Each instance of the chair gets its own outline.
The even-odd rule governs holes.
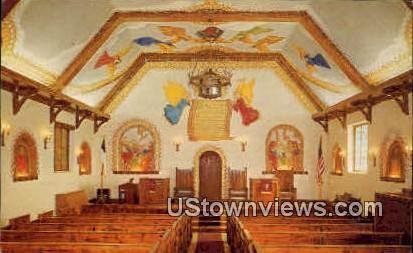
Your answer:
[[[193,197],[194,193],[193,186],[193,169],[185,169],[179,170],[181,169],[176,168],[176,182],[174,190],[174,197],[177,198],[184,198]]]
[[[231,200],[246,200],[248,195],[247,178],[247,169],[245,168],[242,170],[230,170],[230,181],[229,196]]]
[[[294,186],[294,171],[290,170],[277,170],[275,173],[277,180],[278,178],[279,188],[279,199],[283,199],[292,200],[296,199],[296,189]]]

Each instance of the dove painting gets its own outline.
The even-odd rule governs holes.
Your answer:
[[[328,69],[332,69],[331,68],[327,61],[323,56],[322,54],[318,53],[313,56],[312,56],[304,49],[300,47],[295,47],[297,53],[301,59],[305,62],[308,72],[313,73],[316,71],[316,66]]]
[[[269,35],[265,37],[256,41],[253,45],[252,47],[256,48],[258,51],[263,52],[270,52],[269,45],[277,43],[283,40],[285,38],[283,37],[273,35]]]
[[[170,26],[158,26],[158,28],[161,32],[163,34],[166,36],[170,37],[171,40],[170,41],[171,44],[175,44],[182,41],[187,41],[200,42],[200,40],[191,36],[187,34],[187,32],[185,28]]]
[[[231,42],[238,41],[240,41],[246,44],[253,44],[253,42],[252,38],[254,35],[258,35],[266,33],[273,31],[273,30],[274,29],[263,26],[256,26],[252,28],[251,29],[238,32],[237,34],[230,39]]]
[[[129,45],[123,48],[111,56],[106,49],[101,56],[99,56],[94,66],[94,69],[97,69],[101,67],[106,66],[108,75],[108,77],[111,77],[115,75],[116,70],[117,66],[121,61],[122,57],[129,53],[132,48],[132,44]]]
[[[171,42],[169,42],[161,41],[155,38],[151,37],[141,37],[134,39],[133,42],[140,46],[147,47],[151,46],[156,45],[159,47],[160,51],[164,53],[169,52],[175,47],[173,43]]]

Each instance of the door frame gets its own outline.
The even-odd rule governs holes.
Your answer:
[[[194,179],[194,192],[195,197],[199,197],[199,184],[200,186],[199,177],[199,161],[202,154],[207,151],[212,151],[216,153],[220,156],[222,162],[221,177],[221,197],[223,200],[228,198],[228,172],[227,161],[223,151],[219,148],[215,146],[211,145],[206,145],[202,147],[196,152],[196,153],[194,157],[194,171],[193,175]]]

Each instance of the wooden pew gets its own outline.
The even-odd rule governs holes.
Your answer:
[[[69,242],[0,242],[0,247],[3,253],[36,253],[43,252],[86,253],[150,253],[159,252],[157,250],[158,244],[147,244],[143,243],[135,244],[124,244],[102,243]]]
[[[138,223],[128,223],[126,226],[125,223],[93,223],[95,224],[87,223],[40,223],[22,224],[16,227],[17,230],[47,231],[113,231],[136,232],[163,232],[172,226],[170,223],[160,224],[155,225],[151,222],[146,224]]]
[[[43,231],[21,230],[1,230],[1,241],[7,241],[46,242],[50,241],[59,242],[90,242],[113,243],[154,243],[157,241],[162,239],[164,232],[148,232],[132,233],[121,231]]]
[[[262,231],[258,232],[249,230],[253,241],[259,244],[296,244],[336,244],[340,245],[351,244],[382,244],[401,245],[403,233],[397,232],[383,232],[361,231],[319,232],[297,231],[292,232],[288,231],[278,232],[264,232]]]
[[[298,252],[303,253],[383,253],[387,252],[396,253],[407,253],[411,252],[409,246],[405,245],[294,245],[288,244],[290,245],[262,245],[256,246],[255,252],[260,253],[294,253]]]
[[[256,232],[277,231],[311,231],[309,232],[316,231],[322,232],[331,231],[373,231],[373,224],[369,223],[361,223],[339,224],[328,224],[330,223],[322,224],[265,224],[251,223],[249,224],[243,223],[245,229]]]

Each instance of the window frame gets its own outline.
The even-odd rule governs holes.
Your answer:
[[[349,125],[348,126],[348,130],[350,130],[348,134],[348,141],[350,141],[350,143],[348,143],[349,150],[348,163],[349,165],[347,171],[352,174],[366,174],[368,173],[369,165],[369,128],[368,130],[369,123],[366,121],[362,121]],[[367,127],[366,132],[366,168],[362,170],[356,169],[356,137],[356,131],[358,127],[364,126],[365,125]]]
[[[71,130],[74,130],[74,126],[67,124],[59,122],[55,122],[54,131],[54,172],[69,172],[70,170],[70,138]],[[59,131],[66,131],[67,135],[66,136],[66,147],[64,147],[66,150],[66,154],[64,157],[60,152],[60,157],[57,156],[57,148],[61,148],[62,144],[58,147],[57,146],[57,129],[59,129]],[[66,166],[67,167],[63,168],[63,159],[65,159],[66,163],[65,162]]]

